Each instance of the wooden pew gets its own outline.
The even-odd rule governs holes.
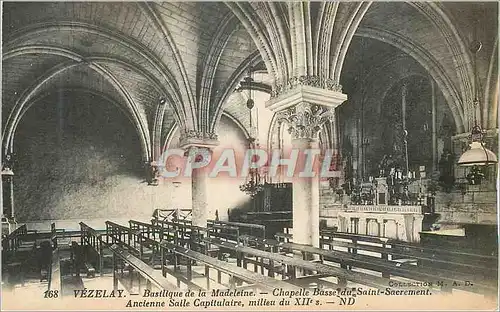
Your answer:
[[[110,221],[106,221],[106,244],[110,245],[115,244],[123,247],[124,246],[133,254],[137,256],[142,259],[145,251],[144,247],[141,243],[141,234],[139,231],[130,229],[130,228]]]
[[[463,290],[467,290],[481,293],[486,292],[490,293],[496,291],[496,287],[490,284],[478,282],[475,281],[475,275],[464,275],[456,274],[452,276],[441,270],[426,268],[411,265],[409,266],[400,266],[399,263],[385,259],[378,259],[370,256],[333,250],[326,250],[306,245],[290,243],[283,243],[281,247],[302,252],[306,258],[306,254],[315,254],[321,256],[321,261],[326,260],[335,262],[344,265],[371,270],[377,272],[381,272],[383,277],[389,278],[392,276],[396,276],[424,282],[431,282],[435,284],[439,282],[444,282],[442,289],[447,291],[450,287]],[[474,287],[466,286],[466,281],[474,281]]]
[[[333,276],[338,278],[340,287],[346,287],[346,282],[349,281],[380,289],[384,289],[388,287],[388,279],[364,273],[356,272],[319,263],[316,263],[282,255],[280,254],[268,252],[244,246],[230,242],[223,241],[216,239],[207,238],[205,241],[210,244],[214,244],[222,248],[227,248],[239,253],[243,259],[247,255],[251,255],[263,258],[269,260],[268,271],[269,276],[274,277],[274,272],[272,268],[274,267],[274,262],[277,262],[287,266],[287,270],[292,272],[287,272],[287,274],[281,273],[284,279],[285,275],[292,279],[296,278],[296,268],[301,268],[309,271],[313,271],[326,276]],[[241,260],[237,263],[240,267]]]
[[[177,245],[188,247],[195,250],[199,250],[204,248],[206,246],[202,243],[201,239],[206,236],[208,232],[207,228],[200,227],[192,225],[190,222],[181,222],[163,221],[152,219],[152,225],[160,228],[163,234],[163,238],[170,242],[172,242]]]
[[[419,266],[423,266],[431,268],[437,268],[451,272],[454,274],[465,273],[473,271],[475,275],[485,277],[493,277],[495,280],[498,275],[498,257],[489,255],[483,255],[478,252],[459,250],[448,250],[444,248],[431,248],[405,242],[397,241],[384,238],[353,234],[335,232],[331,233],[323,233],[321,243],[329,245],[332,248],[336,246],[347,248],[350,253],[357,253],[362,250],[370,252],[379,253],[382,258],[394,260],[399,259],[414,259]],[[371,243],[376,243],[380,246],[365,244],[366,242]],[[337,239],[351,240],[351,242],[339,241]]]
[[[152,223],[147,223],[139,221],[133,220],[129,220],[129,226],[132,230],[137,231],[141,233],[143,237],[150,239],[159,241],[163,240],[174,241],[176,234],[176,230],[174,227],[170,226],[170,222],[165,221],[158,221],[153,218]]]
[[[57,229],[55,223],[51,223],[51,238],[54,249],[58,247],[58,238],[61,238],[66,237],[65,229]]]
[[[243,244],[245,246],[272,252],[277,252],[278,247],[280,243],[279,241],[271,239],[256,237],[255,237],[248,235],[240,235],[239,238],[238,242]]]
[[[327,245],[331,251],[338,247],[346,249],[349,254],[356,255],[358,262],[341,262],[345,265],[367,268],[376,268],[377,257],[372,255],[360,255],[360,252],[368,252],[378,254],[381,259],[390,260],[394,265],[414,270],[410,273],[406,272],[378,266],[378,270],[386,276],[395,275],[419,280],[428,273],[442,281],[447,281],[447,285],[443,290],[451,290],[453,282],[457,281],[456,287],[465,290],[489,293],[496,291],[497,269],[494,265],[487,266],[479,260],[487,258],[495,263],[496,258],[485,255],[476,255],[459,251],[440,251],[448,254],[449,258],[442,258],[437,254],[440,250],[429,250],[425,247],[409,243],[390,240],[386,238],[330,231],[321,231],[321,246]],[[285,250],[295,246],[305,246],[283,242],[282,246]],[[473,281],[476,287],[472,288],[463,287],[466,281]],[[422,265],[423,261],[442,264],[442,266],[430,265]],[[408,246],[406,250],[393,246]],[[469,261],[464,261],[463,256],[470,256]],[[458,261],[453,256],[462,257],[462,261]],[[341,251],[335,250],[338,256]],[[411,260],[413,261],[401,261],[401,259]],[[359,262],[364,259],[366,264]],[[417,265],[409,265],[405,263],[412,263]],[[286,236],[291,239],[291,235]],[[300,247],[303,249],[308,247]]]
[[[209,268],[212,268],[218,271],[218,283],[221,284],[220,273],[221,272],[230,276],[230,283],[229,287],[233,289],[237,288],[237,280],[251,284],[248,286],[244,286],[263,290],[272,290],[276,288],[295,290],[301,289],[295,286],[273,278],[264,276],[260,274],[249,271],[245,269],[220,260],[216,259],[195,251],[164,241],[160,245],[166,250],[170,250],[179,255],[190,259],[199,263],[205,264],[205,276],[207,280],[207,289],[210,289],[210,283]],[[188,265],[187,272],[187,280],[192,280],[192,269],[190,265]]]
[[[456,249],[449,249],[442,247],[437,248],[428,246],[425,246],[392,240],[389,240],[387,244],[395,250],[399,250],[400,252],[417,253],[438,258],[445,260],[452,260],[457,263],[470,264],[478,265],[484,267],[497,269],[498,259],[498,255],[494,255],[482,254],[480,250]]]
[[[184,223],[179,223],[167,221],[159,221],[155,219],[152,219],[152,224],[149,224],[132,220],[130,222],[130,226],[135,229],[139,229],[144,236],[145,232],[147,237],[151,237],[158,242],[164,240],[177,244],[180,243],[186,246],[189,246],[190,249],[214,256],[218,252],[218,248],[212,248],[206,249],[206,244],[201,240],[208,235],[208,229],[191,225],[189,222]]]
[[[111,258],[112,254],[109,251],[108,247],[102,236],[106,235],[96,230],[82,222],[80,222],[81,241],[81,245],[85,247],[85,262],[91,264],[96,265],[101,277],[103,275],[104,267],[104,262],[105,258]],[[89,275],[93,275],[92,272],[92,267],[86,266],[90,270]]]
[[[208,233],[209,237],[215,237],[229,241],[238,242],[240,233],[239,232],[239,227],[220,223],[212,223],[208,225]]]
[[[119,278],[125,278],[124,273],[120,274],[118,262],[120,261],[128,264],[128,266],[132,268],[141,276],[146,280],[145,288],[151,290],[152,286],[153,285],[161,290],[174,290],[178,288],[175,285],[171,283],[157,270],[149,266],[138,258],[123,248],[116,244],[112,244],[109,249],[113,252],[113,286],[114,290],[118,290],[118,282]],[[129,270],[130,283],[132,282],[133,277]],[[141,279],[139,279],[139,294],[141,289]]]
[[[226,225],[236,227],[238,227],[239,235],[246,235],[258,238],[265,239],[266,237],[266,228],[264,225],[248,223],[238,222],[234,222],[214,220],[207,220],[207,227],[218,224],[219,225]]]
[[[275,237],[278,242],[290,242],[292,238],[292,234],[279,232],[275,234]]]
[[[9,234],[2,238],[2,267],[6,268],[6,277],[7,287],[14,287],[15,284],[24,284],[25,268],[30,258],[30,256],[36,252],[36,245],[35,241],[27,240],[28,231],[25,224],[17,228]]]

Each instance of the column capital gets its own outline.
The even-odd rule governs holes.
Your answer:
[[[187,130],[181,133],[179,146],[183,149],[189,149],[190,147],[205,148],[211,149],[219,145],[218,136],[214,133],[207,133],[199,131],[191,130]]]
[[[334,108],[341,104],[347,100],[347,95],[340,92],[340,88],[333,85],[328,88],[322,88],[322,80],[318,77],[307,76],[303,79],[299,78],[291,80],[285,92],[279,94],[271,99],[266,103],[266,107],[277,113],[277,118],[278,122],[287,122],[289,126],[289,131],[294,139],[303,138],[316,139],[320,130],[325,122],[333,120],[334,116]]]
[[[324,123],[333,120],[334,114],[333,108],[331,108],[307,102],[300,102],[300,103],[277,112],[277,119],[278,123],[286,122],[289,125],[288,130],[292,136],[293,139],[317,139],[319,133]]]

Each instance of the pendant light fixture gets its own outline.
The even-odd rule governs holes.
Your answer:
[[[462,154],[458,161],[458,166],[483,166],[495,164],[498,162],[497,157],[493,152],[485,147],[483,140],[485,132],[478,123],[476,117],[476,111],[479,104],[477,85],[478,85],[477,72],[477,54],[480,50],[482,46],[481,42],[477,41],[470,47],[474,55],[474,76],[475,80],[474,87],[474,94],[475,98],[473,102],[474,108],[474,125],[469,136],[470,144],[470,149]]]
[[[247,99],[246,105],[249,110],[250,136],[248,139],[248,149],[255,149],[259,147],[257,141],[256,137],[258,136],[258,127],[254,127],[252,120],[252,111],[255,105],[253,98],[252,88],[253,76],[253,70],[250,66],[248,76],[244,78],[244,82],[249,86],[248,91],[249,89],[248,101]],[[250,168],[245,184],[240,185],[240,191],[244,192],[252,197],[254,197],[263,190],[263,179],[261,176],[258,168]]]

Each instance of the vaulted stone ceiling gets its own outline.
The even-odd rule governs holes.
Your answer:
[[[217,132],[217,125],[227,100],[250,65],[267,68],[274,93],[291,77],[303,75],[320,76],[325,86],[335,88],[340,84],[345,84],[343,92],[355,97],[353,82],[362,83],[360,69],[377,76],[381,65],[401,56],[412,58],[432,76],[445,96],[454,115],[458,130],[467,131],[469,109],[474,81],[469,46],[472,39],[471,21],[479,14],[481,21],[477,37],[484,42],[478,66],[483,94],[482,120],[485,127],[496,127],[496,118],[492,117],[497,105],[494,94],[497,83],[496,63],[497,35],[496,25],[497,4],[417,3],[364,3],[330,2],[319,3],[249,2],[224,3],[220,2],[68,2],[36,3],[3,3],[3,59],[2,114],[4,152],[13,144],[12,135],[24,111],[40,97],[61,90],[86,90],[96,95],[108,98],[122,107],[137,130],[146,160],[156,157],[175,123],[182,132],[212,138]]]

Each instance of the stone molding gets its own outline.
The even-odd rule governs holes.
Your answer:
[[[300,85],[282,94],[278,97],[272,98],[266,103],[266,107],[272,111],[277,112],[296,105],[302,102],[307,102],[327,107],[334,108],[341,104],[347,100],[347,95],[340,92],[325,89],[321,88],[303,85]]]
[[[191,130],[187,130],[182,133],[180,137],[180,148],[187,149],[191,147],[201,147],[212,148],[219,145],[218,136],[214,133],[206,133],[199,131]]]
[[[452,141],[454,141],[469,142],[471,133],[470,131],[462,133],[458,134],[457,134],[451,137]],[[499,133],[499,128],[494,128],[496,129],[483,129],[484,133],[484,138],[497,138]]]
[[[334,79],[317,76],[307,75],[303,75],[301,76],[295,76],[290,78],[284,83],[275,84],[272,86],[271,99],[277,97],[288,91],[293,89],[299,86],[309,86],[323,89],[336,92],[342,92],[342,87],[340,84],[336,83]]]

